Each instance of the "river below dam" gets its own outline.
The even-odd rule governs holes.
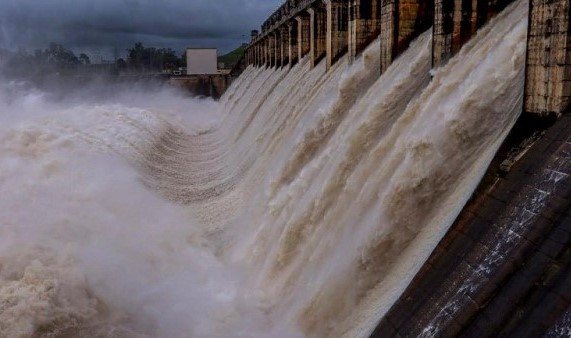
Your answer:
[[[422,34],[379,78],[380,41],[373,42],[352,65],[345,56],[326,73],[324,61],[312,69],[307,57],[290,69],[247,68],[219,101],[189,98],[173,90],[125,89],[105,98],[94,98],[90,85],[71,97],[55,97],[16,82],[0,81],[0,337],[366,337],[403,291],[469,199],[499,147],[522,111],[528,3],[518,0],[490,22],[444,67],[431,70],[431,31]]]

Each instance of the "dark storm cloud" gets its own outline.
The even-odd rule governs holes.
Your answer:
[[[139,41],[149,46],[166,47],[182,50],[187,46],[214,46],[226,51],[248,40],[249,30],[258,28],[265,19],[282,1],[278,0],[0,0],[0,48],[14,49],[23,48],[28,49],[43,48],[50,42],[61,43],[77,51],[82,50],[107,56],[116,48],[121,51]]]

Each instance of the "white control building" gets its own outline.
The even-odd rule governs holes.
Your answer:
[[[186,54],[187,64],[187,74],[190,75],[216,74],[218,73],[217,64],[217,48],[187,48]]]

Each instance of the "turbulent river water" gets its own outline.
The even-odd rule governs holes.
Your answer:
[[[80,96],[55,100],[41,91],[20,88],[18,83],[2,81],[0,89],[0,337],[32,336],[167,337],[352,337],[368,335],[415,274],[461,210],[521,110],[527,25],[527,1],[517,1],[477,34],[446,66],[431,71],[431,33],[426,31],[379,77],[380,42],[375,42],[351,65],[344,57],[327,73],[323,62],[311,70],[307,57],[291,69],[248,68],[219,101],[186,98],[176,92],[129,89],[107,99],[93,100],[87,87]]]

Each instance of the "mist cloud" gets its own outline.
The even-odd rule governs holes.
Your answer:
[[[202,46],[217,47],[223,51],[227,51],[248,40],[250,30],[259,27],[266,17],[280,4],[282,0],[80,0],[0,0],[0,48],[15,50],[21,48],[30,50],[45,47],[50,42],[60,43],[76,51],[84,51],[96,57],[98,53],[104,57],[111,57],[115,48],[122,54],[126,48],[139,41],[149,46],[168,47],[182,51],[187,46]]]

